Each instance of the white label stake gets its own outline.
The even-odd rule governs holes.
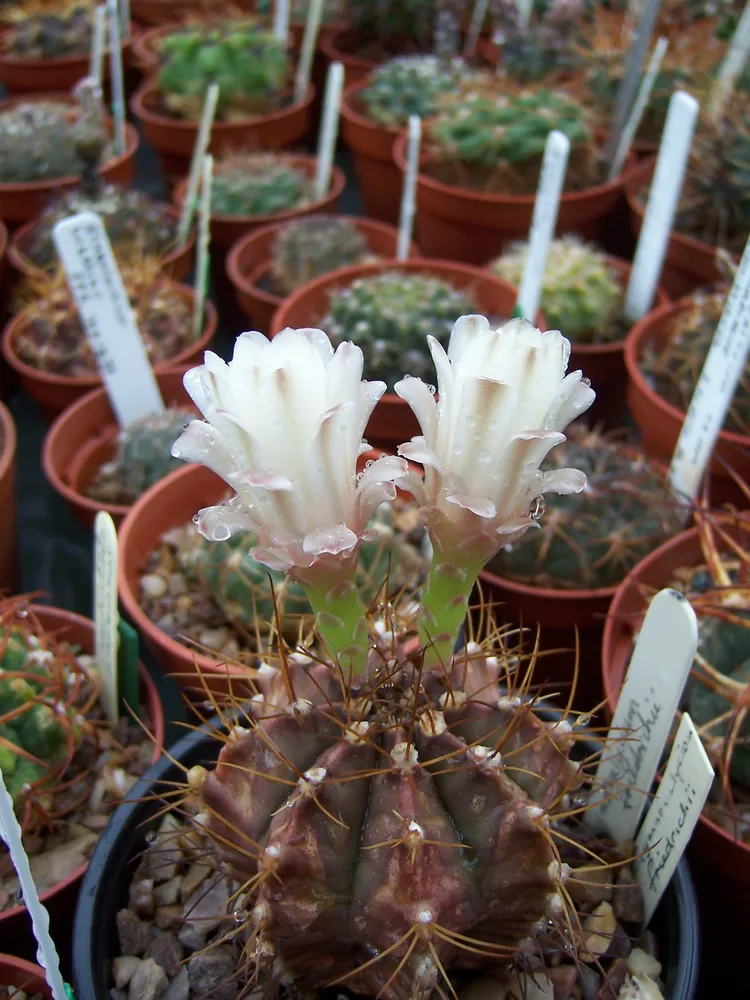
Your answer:
[[[101,701],[108,719],[114,725],[119,716],[118,654],[119,643],[118,578],[118,541],[116,529],[111,514],[100,510],[96,515],[94,529],[94,613],[95,635],[95,659],[100,672],[102,683]]]
[[[207,89],[203,106],[201,119],[193,151],[189,173],[177,233],[177,248],[183,248],[187,241],[195,209],[195,204],[200,184],[205,155],[209,146],[220,91],[218,83],[213,82]]]
[[[730,45],[718,73],[710,93],[708,103],[708,112],[710,117],[717,119],[721,114],[735,87],[737,80],[744,69],[750,54],[750,1],[745,7],[742,15],[738,23]]]
[[[126,40],[130,38],[131,32],[131,23],[130,0],[120,0],[121,28],[121,32],[122,38]]]
[[[163,411],[164,405],[148,357],[101,218],[93,212],[83,212],[60,221],[52,229],[53,240],[64,269],[83,327],[91,344],[118,423],[123,427],[144,415]]]
[[[585,817],[590,825],[605,828],[618,844],[634,838],[687,679],[696,654],[698,639],[697,620],[693,609],[686,597],[671,589],[664,589],[653,598],[642,625],[620,695],[608,738],[612,742],[604,752],[596,773],[597,788],[591,797],[592,809]]]
[[[634,104],[619,140],[611,166],[608,178],[611,181],[617,178],[622,170],[650,99],[653,88],[668,46],[668,39],[661,36],[656,43],[643,78]]]
[[[210,227],[213,172],[213,157],[209,155],[204,157],[201,184],[201,196],[199,212],[199,227],[196,266],[196,277],[193,322],[193,333],[196,339],[200,337],[203,327],[204,311],[207,292],[211,235]]]
[[[716,440],[722,428],[750,351],[750,238],[746,246],[687,411],[670,466],[668,479],[674,492],[689,503],[696,497]]]
[[[92,40],[90,54],[89,71],[88,75],[96,80],[97,84],[102,88],[103,78],[104,52],[105,48],[107,31],[107,9],[105,5],[100,5],[95,8],[92,30]]]
[[[639,237],[623,307],[626,318],[633,323],[644,317],[651,307],[663,266],[669,238],[680,197],[699,107],[697,101],[689,94],[679,91],[672,95],[648,199],[644,220]]]
[[[519,16],[519,22],[521,26],[525,28],[529,25],[533,4],[533,0],[516,0]]]
[[[706,800],[714,778],[714,771],[690,716],[683,713],[661,783],[635,841],[634,873],[643,891],[645,926],[649,922],[667,885],[688,843]]]
[[[339,127],[340,111],[344,82],[344,67],[341,62],[330,63],[327,77],[324,106],[318,143],[316,176],[314,190],[316,200],[321,200],[327,196],[330,188],[333,162]]]
[[[474,55],[481,31],[484,24],[489,4],[489,0],[476,0],[463,52],[463,59],[469,59]]]
[[[290,0],[275,0],[274,4],[273,33],[279,40],[285,43],[288,41],[290,18]]]
[[[323,15],[324,0],[310,0],[298,63],[295,84],[295,102],[299,103],[303,100],[311,79],[314,53],[316,46]]]
[[[117,155],[122,155],[126,150],[125,107],[125,98],[118,0],[107,0],[107,4],[109,16],[109,38],[110,76],[112,89],[113,111],[115,127],[115,149]]]
[[[408,128],[408,139],[406,151],[406,166],[400,211],[399,227],[396,258],[401,261],[408,260],[414,225],[416,209],[416,192],[419,166],[421,142],[421,119],[413,114],[409,117]]]
[[[567,167],[570,145],[568,138],[560,131],[552,130],[547,137],[532,219],[525,266],[521,281],[517,303],[517,311],[523,317],[533,323],[539,307],[548,252],[555,230]]]

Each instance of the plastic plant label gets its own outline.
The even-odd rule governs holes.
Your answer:
[[[485,21],[489,5],[489,0],[476,0],[473,11],[469,29],[466,36],[466,40],[463,51],[463,59],[469,59],[474,55],[481,31]]]
[[[210,229],[211,204],[213,175],[213,157],[207,154],[204,158],[201,182],[201,193],[199,211],[199,226],[197,246],[195,281],[195,295],[193,319],[193,332],[196,339],[200,336],[203,325],[204,313],[208,284],[211,234]]]
[[[116,529],[112,517],[107,512],[101,511],[96,514],[94,529],[94,599],[95,657],[102,681],[101,701],[109,721],[114,724],[119,719],[119,696],[118,673],[119,620],[117,579],[118,575],[118,542]]]
[[[400,214],[396,258],[401,261],[408,260],[413,231],[416,206],[416,191],[419,165],[422,130],[421,119],[417,116],[411,115],[408,122],[408,139],[406,153],[406,167],[400,209]]]
[[[634,873],[643,891],[645,912],[645,924],[648,924],[670,879],[688,843],[706,800],[714,778],[714,772],[693,722],[688,713],[683,713],[661,783],[635,840],[635,853],[639,855],[634,862]]]
[[[743,372],[750,349],[750,238],[747,243],[737,272],[688,408],[669,469],[669,482],[676,495],[689,503],[696,497],[716,440],[724,424],[728,410]]]
[[[115,126],[115,151],[118,156],[126,151],[126,130],[125,125],[126,117],[124,79],[121,40],[121,24],[118,0],[107,0],[107,6],[109,17],[109,40],[110,74],[112,93],[113,114]]]
[[[101,219],[96,213],[84,212],[64,219],[55,225],[52,234],[84,329],[91,344],[118,423],[123,427],[146,414],[162,412],[164,405]]]
[[[103,77],[104,51],[106,42],[107,28],[107,7],[102,4],[95,8],[92,30],[92,37],[90,54],[89,71],[88,75],[96,80],[101,88]]]
[[[520,284],[516,314],[533,322],[539,307],[548,253],[555,229],[559,210],[559,205],[567,168],[570,145],[568,138],[560,131],[552,130],[547,137],[532,219],[525,267]]]
[[[203,106],[201,119],[193,151],[185,194],[178,226],[176,243],[179,248],[184,247],[187,241],[191,226],[203,169],[205,155],[209,147],[211,136],[220,91],[218,83],[212,83],[207,89]]]
[[[340,119],[340,112],[345,73],[343,64],[339,62],[330,63],[327,76],[324,104],[317,153],[317,166],[314,190],[316,200],[323,200],[328,194],[331,184],[331,176]]]
[[[311,79],[314,55],[323,15],[324,0],[309,0],[308,9],[295,79],[295,102],[299,103],[303,100]],[[287,28],[288,26],[289,15],[287,11]]]
[[[286,43],[288,38],[290,19],[290,0],[274,0],[273,29],[274,35],[280,40]]]
[[[681,192],[699,107],[697,101],[687,93],[678,90],[671,98],[649,195],[644,220],[639,237],[624,301],[623,310],[627,319],[634,323],[645,316],[651,307],[662,270],[668,242]]]
[[[592,808],[586,815],[590,825],[603,828],[620,844],[635,836],[697,648],[698,632],[695,612],[687,599],[675,590],[665,588],[653,598],[642,625],[620,695],[608,737],[609,746],[604,752],[596,773],[597,789],[591,797]]]
[[[636,98],[619,139],[608,177],[611,182],[620,175],[636,134],[640,126],[643,115],[649,103],[652,91],[665,54],[668,47],[668,39],[660,36],[655,46],[638,90]]]
[[[748,61],[750,54],[750,3],[747,3],[738,23],[728,50],[717,75],[709,97],[708,111],[710,116],[715,119],[720,116],[735,87],[737,80],[742,73]]]

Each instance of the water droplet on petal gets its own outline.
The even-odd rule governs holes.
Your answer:
[[[491,459],[491,453],[488,449],[484,448],[479,450],[477,454],[477,459],[479,462],[484,464],[489,462]]]
[[[591,380],[587,377],[583,376],[581,379],[581,384],[587,387],[591,387]]]
[[[437,388],[433,385],[431,384],[427,386],[429,393],[434,396],[437,392]]]
[[[235,924],[240,925],[244,923],[248,920],[249,916],[248,911],[243,908],[237,908],[233,913],[233,919]]]
[[[532,500],[529,510],[528,516],[533,520],[538,520],[545,514],[546,506],[543,496],[538,496]]]
[[[147,843],[152,844],[156,843],[158,836],[155,831],[150,831],[146,834],[145,839]]]

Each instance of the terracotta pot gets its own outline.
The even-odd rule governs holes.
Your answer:
[[[662,306],[649,313],[635,326],[626,339],[624,347],[624,355],[628,378],[627,397],[628,406],[642,434],[644,448],[654,455],[665,460],[670,461],[686,414],[659,396],[646,380],[640,368],[640,360],[646,345],[652,342],[660,345],[666,340],[671,322],[682,312],[690,308],[690,304],[683,301]],[[745,482],[750,482],[750,438],[738,433],[721,430],[715,446],[711,470],[713,480],[731,479],[728,471],[718,459],[724,460]]]
[[[260,150],[276,150],[289,148],[301,140],[310,127],[314,88],[310,85],[304,99],[299,103],[267,115],[230,122],[217,121],[213,127],[209,151],[215,156],[240,148],[252,148]],[[164,114],[158,108],[158,84],[153,80],[147,80],[130,99],[130,110],[139,122],[145,139],[156,151],[160,160],[162,171],[169,182],[174,183],[187,174],[198,130],[198,123],[184,121]]]
[[[6,257],[9,247],[9,237],[8,230],[4,223],[0,220],[0,280],[2,280],[5,268]]]
[[[699,286],[725,280],[716,263],[717,247],[673,230],[670,235],[666,255],[662,284],[673,299],[683,297]],[[648,190],[655,165],[655,159],[644,160],[626,179],[625,193],[631,216],[631,226],[636,237],[640,232],[645,216],[645,207],[640,204],[639,197],[648,195]],[[731,255],[736,264],[740,261],[739,255]]]
[[[17,436],[14,419],[4,404],[0,403],[0,510],[4,511],[0,531],[0,591],[12,592],[16,589],[18,566],[16,524],[16,509],[15,492]]]
[[[346,86],[341,105],[341,133],[343,142],[352,152],[354,169],[362,199],[368,216],[395,224],[399,222],[403,177],[394,160],[393,153],[394,144],[400,133],[399,129],[381,126],[369,119],[363,111],[359,97],[369,82],[365,80]]]
[[[413,274],[424,274],[445,280],[458,289],[470,292],[475,299],[478,311],[488,316],[509,317],[514,313],[517,291],[513,286],[488,271],[449,261],[416,259],[404,261],[381,261],[338,269],[304,285],[287,298],[273,316],[270,331],[271,338],[286,327],[299,328],[315,326],[325,314],[332,293],[360,278],[370,277],[389,270],[403,270]],[[386,393],[381,399],[368,424],[365,435],[372,444],[389,448],[409,440],[413,436],[422,433],[409,405],[394,393]]]
[[[71,90],[80,80],[89,74],[89,53],[56,58],[20,58],[9,55],[4,49],[4,36],[8,33],[4,30],[0,35],[0,81],[9,95],[35,94],[42,92]],[[130,42],[125,40],[121,46],[124,61],[126,61]],[[104,61],[105,80],[109,76],[108,61]]]
[[[160,25],[174,21],[181,17],[200,16],[206,14],[215,14],[217,7],[222,6],[214,0],[161,0],[131,0],[131,15],[134,21],[142,25]],[[255,11],[256,0],[231,0],[226,6],[233,10]]]
[[[364,81],[378,64],[373,60],[358,56],[350,51],[353,40],[352,32],[348,29],[344,29],[327,33],[321,33],[319,40],[319,49],[330,62],[342,62],[345,70],[345,79],[348,85]]]
[[[591,425],[602,422],[609,428],[622,427],[627,415],[625,398],[627,378],[624,356],[624,339],[613,343],[589,344],[577,344],[571,340],[571,354],[569,370],[581,369],[590,380],[597,394],[594,404],[586,413],[585,418]],[[621,286],[626,289],[631,270],[631,264],[616,257],[607,256],[608,264],[616,273]],[[655,302],[660,306],[668,304],[669,300],[664,290],[658,287]]]
[[[30,220],[13,233],[8,250],[8,262],[18,274],[26,278],[44,277],[45,272],[34,264],[24,253],[24,248],[34,231],[37,220]],[[174,249],[164,257],[162,267],[164,275],[178,282],[188,277],[193,270],[195,257],[196,236],[193,231],[182,249]],[[177,222],[180,214],[173,205],[165,206],[167,214]]]
[[[129,506],[101,503],[86,496],[85,491],[103,464],[114,456],[119,429],[106,389],[102,387],[86,394],[60,414],[48,431],[42,449],[42,465],[46,478],[55,491],[65,499],[74,516],[88,528],[92,528],[98,511],[107,511],[118,525],[127,513]],[[187,366],[175,370],[163,372],[156,377],[165,405],[194,408],[183,386],[183,377]]]
[[[38,370],[20,359],[15,352],[15,338],[26,322],[32,305],[12,318],[3,331],[1,345],[3,357],[18,376],[22,387],[39,405],[45,418],[50,421],[67,407],[90,391],[102,385],[101,375],[67,376]],[[211,301],[206,301],[204,327],[201,338],[174,357],[155,367],[156,374],[202,359],[203,353],[212,341],[217,325],[216,311]],[[175,292],[191,304],[195,294],[193,289],[174,283]]]
[[[80,175],[35,181],[0,183],[0,217],[12,228],[37,216],[50,198],[64,188],[76,187],[80,182]],[[140,142],[137,130],[130,124],[126,122],[126,152],[105,164],[99,171],[104,181],[129,185],[133,182],[135,174],[135,158]],[[33,100],[52,100],[73,105],[74,101],[70,94],[45,92],[33,95]],[[23,97],[14,97],[0,102],[0,113],[30,99]]]
[[[88,865],[84,865],[71,875],[39,896],[50,912],[51,928],[59,949],[62,941],[69,940],[72,923],[71,916],[74,909],[80,883]],[[61,638],[81,648],[84,653],[94,654],[94,623],[89,619],[62,609],[32,604],[30,608],[46,631],[53,631]],[[0,938],[5,946],[20,954],[35,954],[36,950],[26,906],[20,905],[0,913]],[[164,715],[158,691],[156,686],[143,665],[138,663],[142,704],[147,709],[151,722],[151,730],[155,740],[153,763],[159,759],[164,739]]]
[[[325,198],[310,203],[302,207],[268,215],[250,216],[237,216],[215,213],[211,214],[211,238],[214,245],[225,250],[246,234],[271,223],[281,223],[304,216],[329,212],[336,212],[339,199],[346,186],[346,176],[340,168],[334,165],[329,192]],[[314,181],[317,165],[317,156],[294,155],[289,157],[291,165],[303,172]],[[187,183],[187,178],[179,182],[173,192],[173,200],[180,209],[183,205]]]
[[[417,182],[416,240],[425,254],[435,257],[445,257],[470,263],[483,263],[500,254],[506,244],[528,236],[536,194],[514,195],[487,194],[443,183],[419,172]],[[588,238],[595,238],[603,228],[607,216],[615,207],[622,194],[623,186],[635,162],[632,156],[622,175],[614,181],[563,194],[560,203],[557,227],[559,233],[573,232]],[[393,157],[403,177],[406,168],[405,149],[407,134],[403,131],[396,140],[393,149]]]
[[[233,245],[226,262],[227,273],[233,285],[238,306],[255,325],[255,329],[265,332],[269,329],[274,312],[282,305],[283,298],[266,289],[263,282],[270,277],[272,247],[278,234],[284,227],[285,223],[274,223],[248,233]],[[365,237],[372,253],[378,257],[395,258],[399,231],[388,225],[368,219],[352,218],[352,222],[360,233]],[[410,258],[419,257],[418,249],[412,244]]]
[[[46,981],[44,969],[34,963],[6,954],[0,954],[0,985],[11,986],[23,991],[26,996],[32,996],[39,993],[46,1000],[53,1000],[51,991]]]

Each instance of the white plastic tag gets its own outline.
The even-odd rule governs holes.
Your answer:
[[[193,333],[197,340],[200,336],[203,326],[205,303],[208,287],[211,235],[210,223],[211,217],[211,204],[213,177],[213,158],[210,154],[204,157],[201,184],[201,194],[199,210],[199,226],[197,247],[193,325]]]
[[[408,123],[408,140],[406,150],[406,164],[400,209],[399,226],[396,257],[401,261],[408,260],[413,231],[416,208],[416,195],[422,132],[422,126],[421,119],[415,115],[410,115]]]
[[[212,83],[207,89],[203,106],[201,119],[193,151],[188,179],[178,227],[176,243],[178,247],[183,248],[187,241],[195,209],[195,202],[200,186],[205,154],[209,146],[220,90],[217,83]]]
[[[115,146],[118,156],[126,152],[126,130],[125,126],[126,118],[124,78],[121,42],[121,26],[118,0],[107,0],[109,17],[109,36],[110,76],[115,132]]]
[[[344,84],[345,71],[343,63],[335,62],[330,64],[328,69],[324,102],[317,152],[317,166],[315,184],[315,199],[322,200],[328,195],[331,184],[331,177],[340,119],[340,110]]]
[[[608,177],[611,182],[620,175],[650,99],[654,84],[668,46],[668,38],[660,37],[657,41],[642,80],[634,103],[618,142]]]
[[[295,80],[295,103],[302,102],[311,79],[314,55],[323,15],[324,0],[309,0],[308,9]]]
[[[115,724],[119,717],[118,655],[119,642],[118,578],[118,541],[116,529],[112,518],[107,512],[99,511],[95,517],[94,587],[95,658],[99,669],[102,685],[101,701],[110,722]]]
[[[737,80],[742,73],[750,55],[750,3],[747,3],[738,23],[730,45],[717,75],[710,94],[708,110],[710,115],[715,118],[720,116],[735,87]]]

